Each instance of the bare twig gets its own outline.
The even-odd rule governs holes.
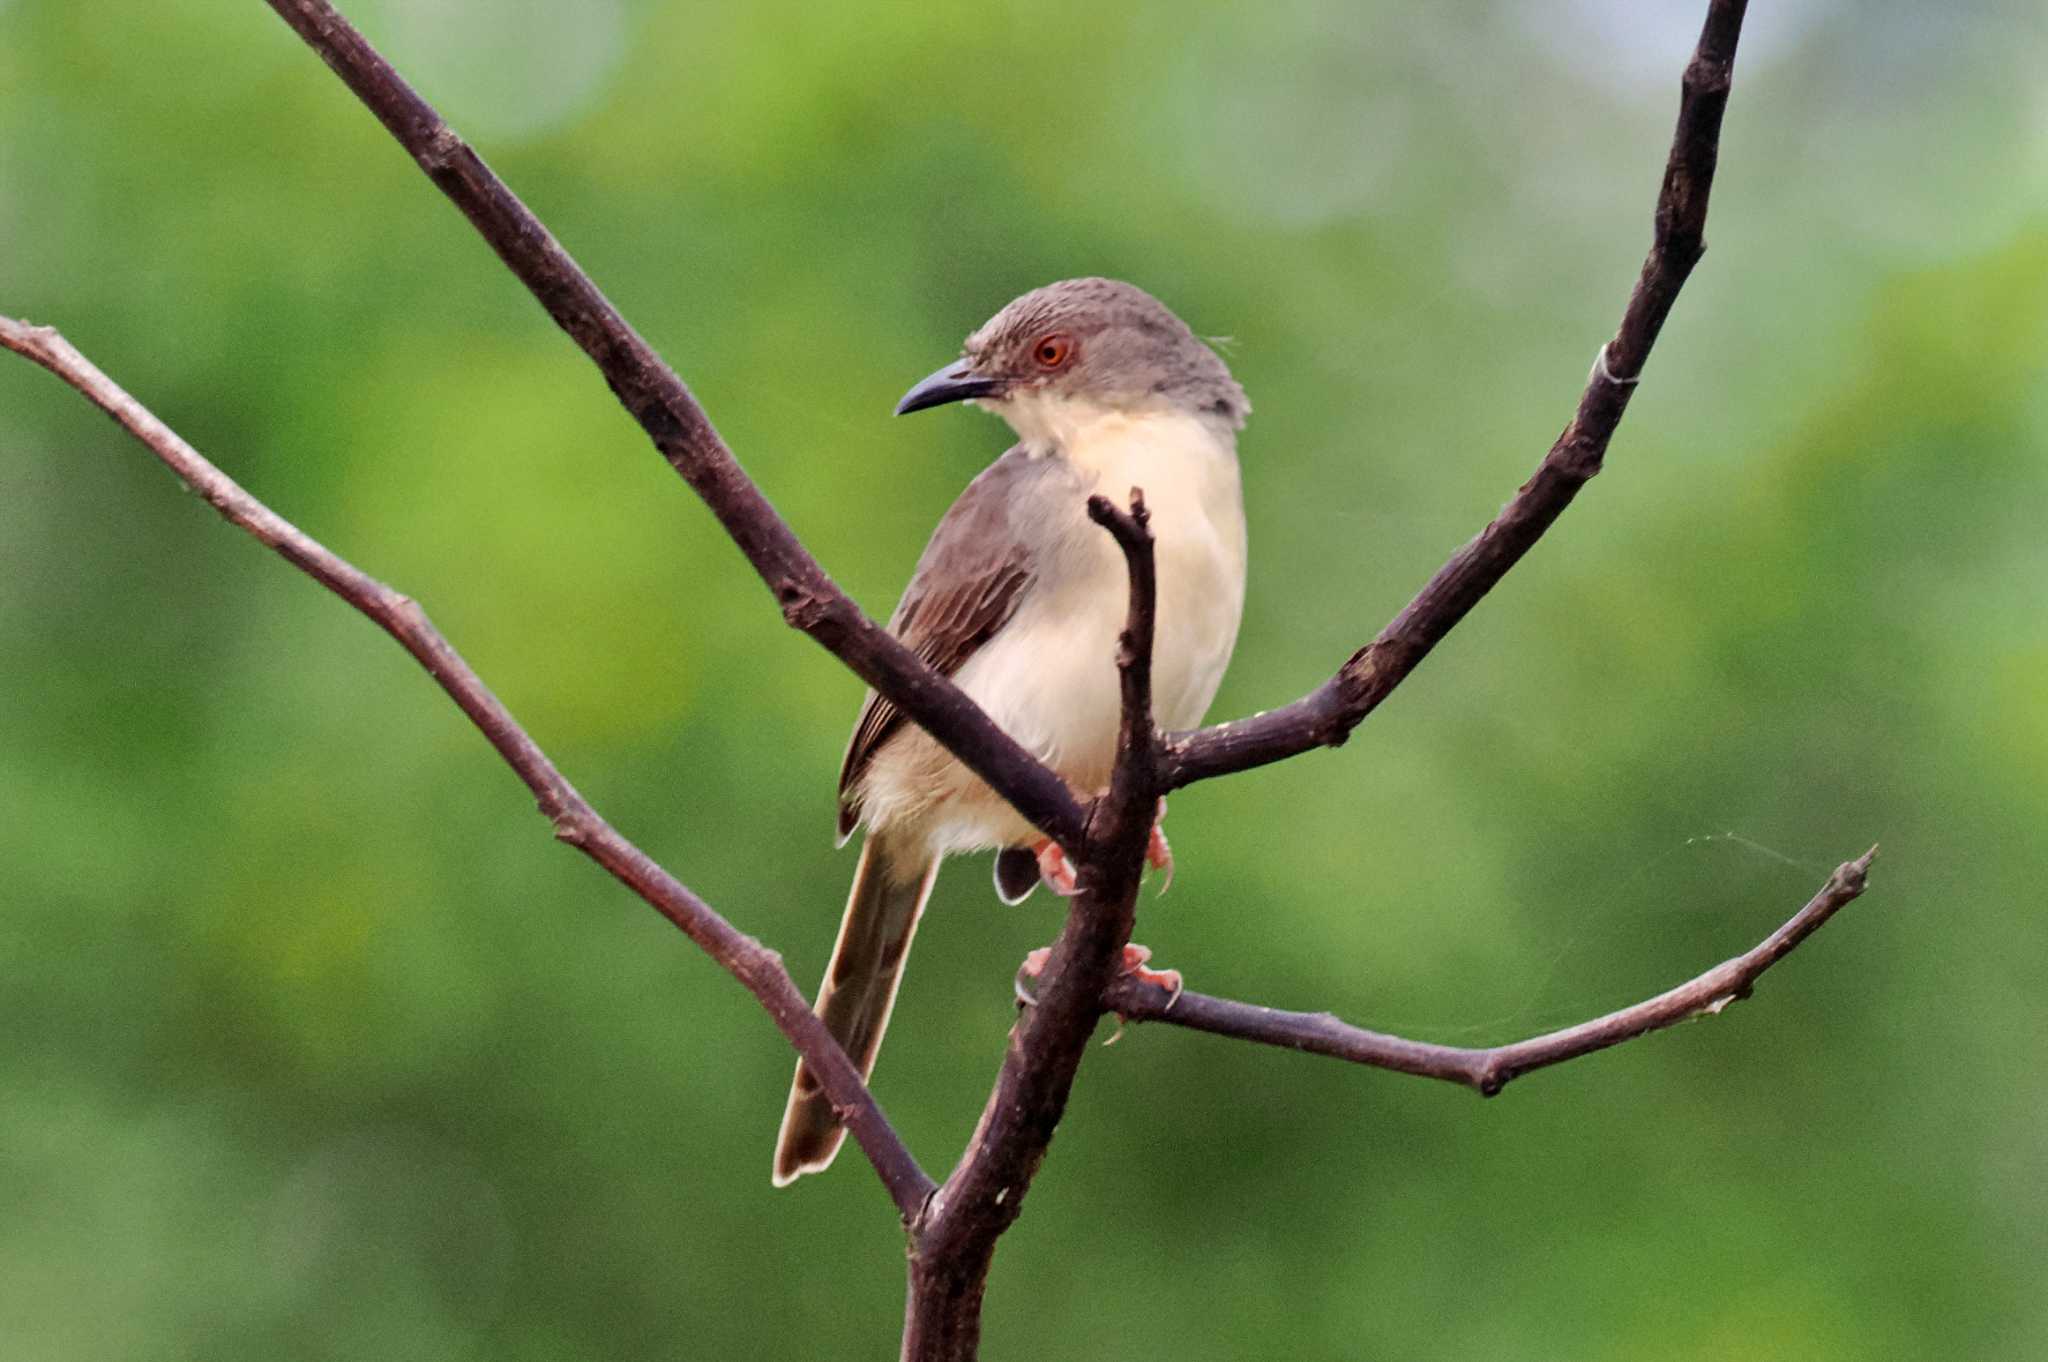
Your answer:
[[[1126,629],[1120,634],[1117,664],[1119,669],[1121,706],[1117,769],[1139,766],[1150,771],[1155,765],[1156,732],[1152,717],[1151,678],[1156,616],[1157,583],[1154,544],[1142,489],[1133,487],[1128,512],[1103,495],[1090,496],[1086,507],[1090,518],[1112,535],[1126,558],[1129,594]]]
[[[1281,760],[1320,746],[1339,746],[1528,551],[1600,468],[1662,325],[1687,277],[1704,250],[1703,232],[1718,142],[1746,0],[1714,0],[1683,82],[1679,116],[1656,210],[1652,245],[1614,338],[1601,349],[1572,419],[1526,484],[1479,536],[1459,550],[1370,644],[1353,655],[1328,682],[1298,701],[1249,718],[1167,737],[1167,789]]]
[[[851,1062],[818,1019],[774,952],[738,929],[629,841],[593,810],[414,602],[336,555],[260,502],[198,452],[69,344],[56,330],[0,317],[0,345],[45,367],[106,412],[221,514],[377,623],[422,664],[532,791],[559,838],[584,852],[678,927],[754,995],[822,1083],[907,1223],[920,1214],[934,1187],[887,1120]]]
[[[1104,1000],[1108,1007],[1129,1021],[1155,1021],[1465,1085],[1489,1097],[1523,1073],[1566,1061],[1696,1017],[1718,1014],[1730,1003],[1748,996],[1757,979],[1863,891],[1876,848],[1838,867],[1826,884],[1800,911],[1756,947],[1654,998],[1575,1026],[1511,1044],[1477,1049],[1424,1043],[1353,1027],[1328,1013],[1289,1012],[1183,991],[1177,994],[1127,974],[1113,980]]]
[[[1114,537],[1126,559],[1130,597],[1118,655],[1122,704],[1118,753],[1108,793],[1094,803],[1088,843],[1079,857],[1081,887],[1041,974],[1035,1000],[1013,1028],[1001,1070],[969,1146],[913,1231],[903,1355],[912,1362],[965,1362],[977,1354],[983,1293],[996,1242],[1015,1220],[1055,1131],[1132,929],[1145,852],[1159,791],[1150,683],[1156,604],[1154,547],[1141,490],[1133,488],[1128,513],[1103,496],[1091,497],[1088,514]]]
[[[683,381],[632,328],[514,193],[326,0],[267,0],[270,5],[332,68],[466,217],[565,332],[582,348],[670,464],[704,500],[775,596],[788,623],[820,643],[952,752],[1042,831],[1066,845],[1080,844],[1087,814],[1058,776],[997,727],[972,700],[864,614],[825,573],[739,464]]]

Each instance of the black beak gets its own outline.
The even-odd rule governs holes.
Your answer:
[[[954,402],[987,396],[998,391],[1001,386],[999,381],[975,373],[968,360],[957,360],[926,377],[911,388],[896,405],[895,414],[901,415]]]

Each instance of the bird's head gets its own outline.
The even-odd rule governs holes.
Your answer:
[[[1015,299],[965,340],[962,357],[919,382],[898,402],[898,415],[957,401],[971,401],[1003,416],[1027,443],[1037,442],[1045,431],[1068,425],[1082,411],[1134,415],[1158,412],[1194,416],[1227,430],[1240,429],[1249,410],[1248,401],[1221,358],[1163,304],[1132,284],[1103,278],[1083,278],[1052,283]]]

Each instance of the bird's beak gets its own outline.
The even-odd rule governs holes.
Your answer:
[[[999,391],[1002,385],[998,380],[976,373],[969,360],[957,360],[933,373],[916,384],[902,397],[895,409],[897,416],[953,402],[988,396]]]

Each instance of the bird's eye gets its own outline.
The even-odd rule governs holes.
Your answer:
[[[1061,368],[1069,361],[1073,352],[1073,346],[1070,338],[1063,334],[1053,334],[1041,338],[1036,344],[1033,351],[1036,361],[1044,368],[1049,370]]]

